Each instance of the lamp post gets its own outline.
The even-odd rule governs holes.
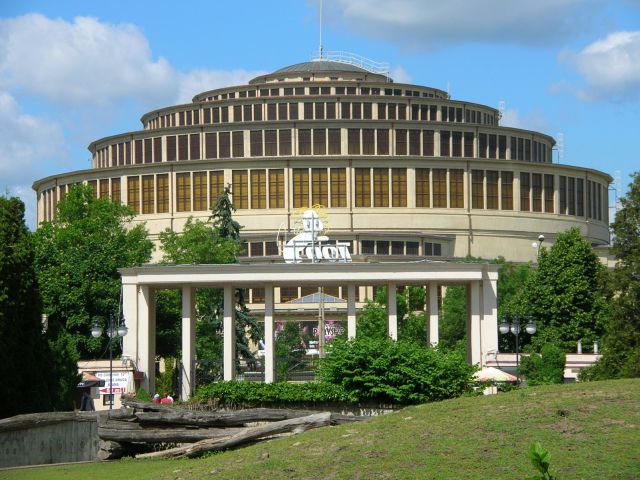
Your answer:
[[[517,384],[520,385],[519,360],[519,336],[521,332],[521,314],[516,314],[512,315],[514,321],[510,323],[508,321],[508,314],[503,314],[502,321],[499,326],[500,333],[504,335],[510,332],[516,337],[516,368]],[[530,317],[530,315],[524,316],[528,321],[525,326],[525,331],[530,335],[534,335],[537,330],[535,323]]]
[[[110,313],[109,317],[107,333],[108,338],[109,358],[109,391],[110,401],[109,410],[112,410],[114,401],[113,396],[113,388],[112,384],[113,376],[113,366],[112,343],[114,338],[119,338],[123,337],[127,334],[128,330],[125,324],[124,317],[122,317],[122,323],[114,327],[113,317]],[[103,331],[102,327],[98,321],[95,321],[93,327],[92,325],[91,333],[94,338],[98,338],[102,336]]]
[[[536,257],[537,256],[538,257],[540,252],[540,248],[541,248],[543,241],[544,243],[545,238],[543,234],[540,234],[538,237],[538,242],[533,242],[532,245],[533,248],[537,249]]]

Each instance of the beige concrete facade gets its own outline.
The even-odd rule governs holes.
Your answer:
[[[353,254],[384,259],[471,256],[526,261],[536,259],[531,243],[543,233],[549,246],[558,233],[576,226],[593,245],[608,245],[608,174],[590,169],[552,163],[554,140],[547,134],[499,126],[499,112],[491,107],[449,98],[446,92],[428,87],[394,83],[384,76],[338,62],[320,61],[295,65],[254,79],[247,85],[227,87],[196,95],[192,103],[155,110],[141,117],[144,129],[98,140],[89,145],[94,161],[91,169],[51,176],[33,183],[38,196],[38,221],[49,220],[55,215],[55,205],[73,183],[87,182],[93,185],[97,196],[111,196],[133,207],[137,221],[144,222],[154,239],[166,228],[180,231],[189,215],[206,219],[220,187],[231,184],[244,239],[249,243],[281,241],[292,229],[300,210],[320,202],[331,217],[330,230],[333,239],[351,241]],[[407,247],[372,253],[369,242],[404,242]]]

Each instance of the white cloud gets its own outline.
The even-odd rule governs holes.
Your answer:
[[[234,85],[240,85],[245,84],[253,78],[267,73],[263,71],[249,71],[241,69],[227,71],[225,70],[194,70],[185,74],[180,75],[180,79],[176,101],[179,103],[186,103],[191,101],[195,94],[200,93],[220,87]]]
[[[531,1],[509,0],[486,0],[480,1],[458,0],[434,0],[427,2],[423,0],[335,0],[332,14],[357,31],[368,36],[385,38],[409,48],[426,49],[442,45],[464,44],[469,42],[510,43],[539,46],[556,44],[566,39],[581,35],[594,20],[598,18],[599,7],[607,4],[602,0],[541,0]]]
[[[640,89],[640,31],[623,31],[610,33],[607,37],[593,42],[578,53],[566,51],[561,54],[560,61],[571,65],[584,79],[585,87],[574,92],[581,98],[587,100],[606,100],[619,101],[637,97]]]
[[[395,66],[397,67],[392,68],[390,73],[390,77],[397,83],[411,83],[412,79],[411,75],[409,74],[407,70],[400,66]]]
[[[0,92],[0,146],[0,188],[11,188],[16,184],[23,184],[32,182],[37,174],[42,172],[41,165],[55,163],[66,157],[67,153],[64,143],[64,137],[62,129],[58,124],[24,113],[11,94]]]
[[[501,126],[517,128],[541,132],[549,131],[550,127],[542,111],[538,110],[535,110],[523,115],[516,109],[506,109],[503,113],[500,122]]]
[[[71,22],[60,19],[51,19],[39,14],[30,14],[21,17],[0,20],[0,86],[7,90],[43,97],[48,101],[63,106],[76,106],[110,105],[114,102],[130,98],[155,108],[180,101],[189,101],[196,94],[219,86],[245,82],[255,74],[242,70],[196,70],[189,72],[179,72],[164,58],[154,59],[146,37],[134,24],[109,24],[90,17],[77,17]]]

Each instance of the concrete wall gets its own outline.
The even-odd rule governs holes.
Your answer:
[[[22,415],[0,421],[0,468],[20,466],[96,460],[99,444],[97,433],[97,414],[93,412],[54,412],[40,414]]]

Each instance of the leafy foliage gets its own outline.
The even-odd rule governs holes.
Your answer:
[[[232,407],[236,406],[257,405],[275,403],[294,403],[349,402],[357,401],[337,385],[319,382],[297,383],[280,382],[270,383],[239,381],[226,381],[208,384],[198,388],[195,397],[196,401],[213,401],[216,405]]]
[[[640,171],[633,175],[633,180],[626,196],[621,200],[622,209],[617,212],[615,220],[612,224],[613,235],[613,244],[612,251],[618,259],[613,274],[613,283],[616,294],[613,299],[612,314],[605,333],[603,345],[603,356],[593,368],[582,370],[580,380],[631,377],[640,377]]]
[[[306,352],[304,345],[308,345],[310,336],[304,333],[300,327],[300,323],[296,321],[288,321],[284,323],[282,330],[278,332],[275,342],[276,372],[276,379],[279,381],[286,381],[294,371],[299,370],[304,363]]]
[[[151,402],[152,398],[150,394],[143,388],[139,388],[136,393],[136,399],[146,402]]]
[[[55,336],[62,335],[66,336],[64,343],[77,355],[86,358],[99,355],[106,350],[107,337],[93,338],[89,333],[94,317],[116,314],[119,310],[120,288],[120,277],[116,269],[140,264],[149,261],[153,247],[142,224],[130,227],[133,214],[129,207],[108,200],[94,198],[91,186],[77,185],[72,187],[64,199],[58,203],[58,212],[54,221],[42,223],[36,234],[36,264],[42,293],[44,310],[49,316],[49,324]]]
[[[602,335],[609,313],[609,306],[605,287],[607,272],[591,248],[590,244],[582,238],[579,229],[573,228],[559,235],[551,249],[542,248],[538,260],[538,269],[528,277],[523,288],[508,301],[507,310],[513,313],[524,315],[532,315],[538,327],[538,332],[530,338],[533,350],[538,350],[547,343],[554,343],[566,351],[574,350],[578,340],[592,340]]]
[[[320,378],[325,382],[341,386],[351,395],[360,401],[367,400],[405,404],[414,404],[456,397],[467,391],[475,368],[467,364],[463,356],[456,352],[424,347],[412,342],[394,341],[389,339],[358,337],[354,340],[337,340],[332,343],[331,352],[320,365],[318,372]]]
[[[441,348],[454,348],[459,344],[465,344],[467,319],[466,298],[466,288],[463,286],[448,286],[442,304],[442,310],[439,325],[439,334],[438,343]]]
[[[529,385],[561,384],[564,380],[564,371],[566,360],[566,354],[558,347],[552,344],[546,344],[541,349],[541,354],[533,353],[528,356],[523,356],[521,361],[520,370],[525,376]]]
[[[161,232],[160,237],[163,253],[163,263],[172,264],[190,264],[194,263],[215,264],[235,263],[240,245],[239,238],[240,226],[232,217],[235,208],[229,198],[230,192],[229,188],[225,188],[216,201],[210,221],[188,219],[181,233],[177,233],[169,229]],[[196,309],[197,313],[196,334],[196,354],[201,365],[219,369],[223,346],[222,334],[224,301],[222,289],[198,289],[196,293]],[[181,305],[180,292],[174,291],[158,292],[157,313],[159,338],[163,340],[161,346],[164,355],[179,356],[180,334]],[[244,291],[238,288],[235,293],[236,299],[236,319],[235,324],[237,365],[241,357],[253,362],[255,358],[249,346],[249,340],[256,342],[262,337],[262,329],[256,318],[251,316],[244,299]]]
[[[59,369],[51,370],[53,355],[42,330],[40,293],[34,268],[34,250],[33,239],[24,222],[24,204],[17,198],[6,198],[0,195],[0,376],[3,381],[3,393],[0,397],[0,417],[6,417],[18,414],[50,410],[58,405],[58,381]]]
[[[539,442],[531,443],[529,450],[529,457],[534,467],[538,470],[539,474],[528,478],[528,480],[554,480],[557,478],[549,473],[550,461],[550,457],[548,451],[544,449]]]

